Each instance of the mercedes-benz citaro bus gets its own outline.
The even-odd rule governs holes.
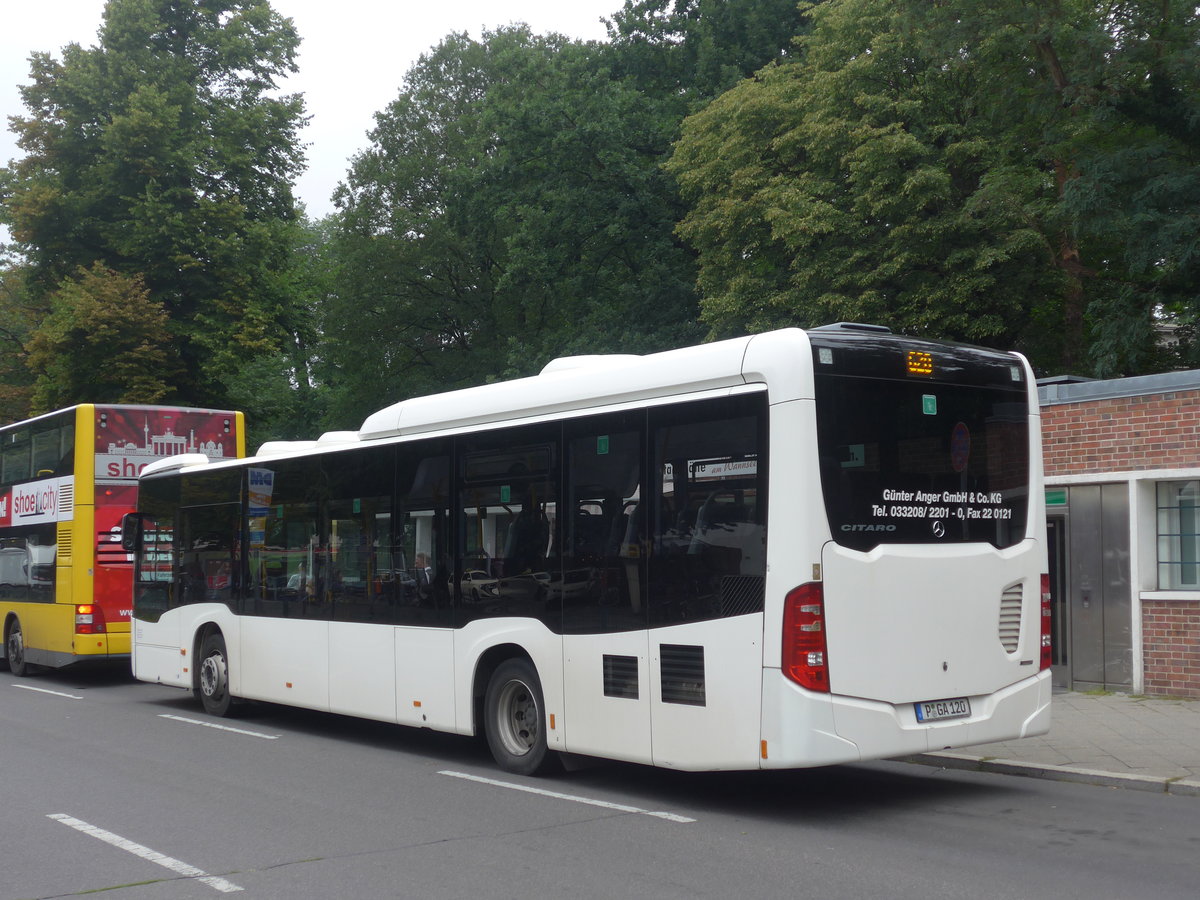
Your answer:
[[[60,667],[88,661],[129,660],[133,559],[122,547],[120,529],[123,516],[135,509],[138,473],[149,463],[187,450],[217,460],[245,455],[241,412],[134,405],[82,404],[0,427],[0,656],[15,675],[26,676],[37,667]]]
[[[1037,394],[1030,366],[1017,354],[894,335],[878,327],[843,324],[810,330],[789,329],[644,356],[597,356],[557,359],[534,377],[406,400],[369,416],[360,429],[305,442],[268,443],[253,458],[226,462],[189,454],[147,466],[140,481],[139,511],[124,532],[137,561],[132,662],[137,679],[193,690],[209,713],[223,716],[240,700],[266,701],[487,738],[499,766],[514,773],[537,773],[567,752],[694,771],[806,767],[937,750],[1046,733],[1050,719],[1049,607]]]

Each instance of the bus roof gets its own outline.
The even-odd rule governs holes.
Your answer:
[[[628,355],[569,357],[552,361],[536,376],[404,400],[367,417],[358,433],[363,441],[464,427],[496,421],[582,410],[589,408],[743,385],[748,381],[742,370],[748,346],[755,337],[734,339],[642,356]],[[801,331],[793,329],[793,334],[803,340]]]

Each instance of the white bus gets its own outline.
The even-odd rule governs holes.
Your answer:
[[[895,336],[880,328],[844,324],[806,331],[791,329],[646,356],[581,357],[555,360],[538,376],[401,402],[368,417],[358,432],[331,433],[316,441],[265,444],[254,458],[223,462],[185,455],[147,467],[140,482],[139,511],[123,531],[137,555],[132,668],[138,679],[193,690],[210,714],[223,715],[239,700],[268,701],[468,735],[483,733],[502,769],[532,775],[569,753],[696,771],[806,767],[950,748],[1047,732],[1050,713],[1049,612],[1038,403],[1032,371],[1017,354]]]

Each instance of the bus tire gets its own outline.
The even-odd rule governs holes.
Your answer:
[[[23,635],[19,619],[13,618],[5,636],[5,650],[9,668],[12,673],[19,677],[27,677],[31,672],[32,666],[26,662]]]
[[[232,707],[232,697],[229,691],[228,664],[228,657],[223,635],[219,632],[210,632],[202,642],[196,685],[196,693],[204,709],[208,714],[220,717],[228,716]]]
[[[546,772],[558,759],[548,748],[545,731],[546,718],[540,680],[531,662],[522,658],[511,658],[500,664],[490,678],[485,696],[484,713],[484,731],[493,756],[502,769],[518,775],[533,775]]]

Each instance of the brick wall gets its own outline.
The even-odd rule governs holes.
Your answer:
[[[1196,466],[1200,461],[1200,391],[1186,391],[1042,406],[1044,463],[1046,476]]]
[[[1200,601],[1142,601],[1144,664],[1144,693],[1153,695],[1169,695],[1200,698]]]

